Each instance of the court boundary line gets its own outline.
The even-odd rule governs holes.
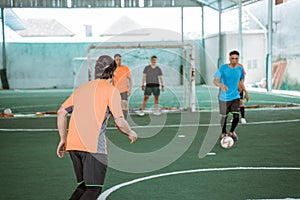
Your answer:
[[[295,106],[289,107],[288,106],[284,107],[271,107],[271,104],[270,107],[249,108],[246,108],[247,112],[260,111],[264,111],[283,110],[300,110],[300,106],[300,104],[296,104],[299,105],[299,106]],[[50,118],[57,117],[57,115],[53,114],[46,114],[42,116],[36,116],[36,114],[37,112],[33,113],[26,114],[18,113],[14,113],[14,117],[8,118],[0,118],[1,119],[7,119],[26,118]],[[219,112],[219,110],[217,107],[207,108],[209,109],[197,108],[195,112],[196,113],[202,113]],[[186,111],[178,110],[162,110],[163,115],[164,114],[169,113],[186,113]],[[135,110],[134,110],[130,112],[129,111],[129,116],[135,116]],[[146,109],[146,114],[147,112],[150,116],[152,114],[151,109]],[[41,106],[42,105],[38,105],[37,107]],[[4,108],[0,108],[0,110],[5,108],[3,107]]]
[[[135,179],[113,186],[104,191],[98,198],[97,200],[106,200],[107,197],[113,192],[123,187],[130,185],[147,180],[168,176],[181,174],[196,173],[201,172],[220,171],[226,171],[245,170],[300,170],[300,167],[231,167],[227,168],[211,168],[197,169],[189,170],[177,171],[159,174],[153,175],[148,176]]]
[[[220,124],[175,124],[173,125],[155,125],[135,126],[131,126],[132,129],[136,129],[155,128],[170,128],[189,127],[201,127],[216,126],[220,126]],[[280,123],[285,123],[300,122],[300,119],[293,119],[289,120],[279,120],[265,121],[251,122],[247,122],[247,124],[242,124],[242,126],[253,125],[267,124]],[[22,132],[20,131],[27,132],[31,132],[29,131],[36,132],[45,132],[58,131],[58,129],[15,129],[2,129],[4,128],[0,129],[0,132]],[[107,130],[117,130],[117,127],[107,127]]]

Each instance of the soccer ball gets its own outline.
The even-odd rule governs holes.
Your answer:
[[[221,147],[225,148],[226,149],[230,149],[234,144],[234,140],[229,136],[227,136],[223,138],[222,139],[220,143]]]

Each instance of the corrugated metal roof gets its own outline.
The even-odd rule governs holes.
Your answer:
[[[238,6],[240,0],[195,0],[198,2],[203,4],[203,6],[206,6],[216,10],[219,10],[219,6],[220,7],[222,11],[234,8]],[[242,5],[253,3],[261,0],[241,0]]]
[[[144,1],[138,0],[78,0],[57,0],[53,1],[47,0],[15,0],[11,1],[7,0],[7,1],[0,1],[0,7],[5,8],[85,8],[108,7],[198,7],[207,6],[218,11],[220,6],[222,11],[238,6],[240,0],[142,0]],[[254,2],[261,0],[241,0],[243,4],[248,4]]]
[[[25,26],[22,20],[10,9],[4,9],[4,12],[5,24],[13,30],[15,31],[20,30],[26,29],[25,28]],[[3,15],[0,15],[0,19],[1,17]]]

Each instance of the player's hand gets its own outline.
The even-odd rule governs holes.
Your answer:
[[[227,91],[228,91],[228,87],[226,85],[222,84],[221,83],[220,87],[222,90]]]
[[[130,144],[132,144],[136,141],[138,136],[137,135],[135,131],[131,130],[130,136],[129,134],[128,137],[130,140]]]
[[[144,92],[145,88],[145,85],[142,85],[142,89]]]
[[[57,148],[57,155],[59,158],[63,158],[64,156],[64,154],[66,150],[66,141],[60,141],[60,142]]]
[[[249,100],[249,96],[247,91],[245,91],[245,95],[244,97],[248,103]]]
[[[162,84],[161,89],[163,93],[164,91],[164,86]]]
[[[131,94],[131,90],[129,90],[127,94],[128,94],[129,97]]]

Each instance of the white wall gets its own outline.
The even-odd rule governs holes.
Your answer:
[[[266,75],[265,62],[266,51],[265,44],[265,38],[263,32],[259,31],[253,32],[244,32],[243,39],[243,51],[241,51],[237,48],[239,47],[238,43],[239,39],[237,33],[223,33],[221,39],[222,37],[222,45],[224,49],[222,51],[225,53],[222,56],[225,64],[229,62],[229,52],[233,50],[237,50],[241,53],[240,58],[242,57],[242,63],[245,67],[246,72],[247,74],[246,83],[254,83],[259,81]],[[206,65],[207,69],[206,73],[207,79],[207,84],[212,85],[213,76],[217,69],[218,55],[219,50],[218,49],[218,35],[214,35],[205,39],[205,44],[207,56],[206,57]]]

